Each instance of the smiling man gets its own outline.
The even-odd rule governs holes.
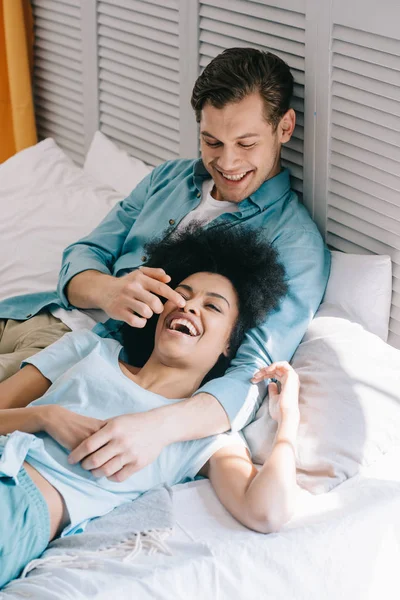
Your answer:
[[[82,442],[70,455],[71,462],[82,461],[82,466],[121,481],[154,460],[165,446],[177,441],[197,439],[229,430],[240,430],[253,416],[266,389],[250,383],[251,377],[258,368],[276,361],[290,360],[322,298],[329,274],[329,254],[315,225],[291,188],[289,172],[281,167],[281,146],[290,140],[295,126],[295,114],[290,105],[293,88],[293,78],[287,65],[275,55],[248,48],[234,48],[225,51],[210,62],[193,86],[192,104],[200,127],[201,159],[168,161],[153,170],[104,220],[90,235],[67,248],[64,253],[58,292],[20,297],[0,304],[0,380],[18,370],[19,362],[71,329],[96,325],[95,331],[101,335],[118,338],[124,322],[133,327],[143,328],[151,317],[162,312],[164,299],[174,303],[185,319],[185,295],[170,289],[168,272],[146,263],[145,245],[149,240],[199,219],[207,227],[223,224],[234,227],[242,225],[261,231],[277,251],[286,271],[288,292],[280,306],[261,327],[250,330],[225,375],[207,382],[193,397],[173,405],[144,413],[126,416],[117,423],[111,419],[97,431],[81,429]]]

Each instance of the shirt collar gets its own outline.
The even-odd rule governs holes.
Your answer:
[[[290,183],[290,174],[287,168],[283,167],[279,174],[270,179],[267,180],[249,197],[261,210],[272,204],[289,192],[291,188]],[[201,192],[203,181],[211,177],[205,168],[201,158],[194,162],[193,178],[194,176],[194,183],[199,192]]]

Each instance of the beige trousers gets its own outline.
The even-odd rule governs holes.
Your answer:
[[[72,331],[62,321],[47,312],[42,312],[37,315],[25,321],[8,320],[0,319],[0,381],[3,381],[18,371],[22,361],[40,351],[59,339],[66,333]]]

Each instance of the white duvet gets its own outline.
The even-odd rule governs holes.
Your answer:
[[[295,515],[280,533],[267,535],[250,532],[235,521],[218,502],[208,481],[204,480],[176,486],[173,491],[176,520],[175,531],[168,543],[172,555],[139,556],[134,564],[125,564],[118,560],[97,559],[84,569],[49,565],[33,571],[26,579],[13,582],[0,595],[0,600],[31,598],[37,600],[108,600],[112,597],[119,600],[249,600],[257,599],[280,600],[398,600],[400,587],[400,447],[396,447],[358,475],[326,494],[314,496],[303,490],[300,494],[298,508]]]

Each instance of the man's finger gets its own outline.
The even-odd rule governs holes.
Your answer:
[[[140,271],[149,277],[167,283],[171,280],[170,276],[166,273],[164,269],[160,268],[154,268],[143,266],[142,266],[138,268]]]
[[[118,471],[113,475],[109,477],[110,481],[117,482],[123,482],[136,472],[140,470],[140,467],[135,463],[130,462],[130,463],[126,465],[121,469]]]
[[[138,316],[128,310],[127,310],[123,313],[121,313],[121,319],[129,325],[134,328],[143,328],[145,327],[147,323],[147,319]]]
[[[144,289],[137,289],[135,297],[136,300],[145,304],[150,308],[152,312],[157,314],[161,314],[164,308],[164,305],[158,296],[151,292]]]
[[[134,314],[140,318],[149,319],[153,316],[153,311],[150,306],[140,300],[140,299],[136,298],[131,301],[129,308],[130,309],[132,310]]]
[[[117,454],[109,460],[103,464],[100,468],[92,469],[91,472],[94,477],[100,477],[104,476],[110,478],[116,473],[123,467],[123,463],[121,454]]]
[[[185,307],[185,300],[181,295],[166,284],[153,280],[154,281],[149,280],[149,284],[147,287],[148,290],[171,301],[175,304],[180,307]]]
[[[111,438],[111,434],[107,430],[106,425],[95,433],[88,437],[71,452],[68,458],[68,462],[71,464],[75,464],[79,462],[89,455],[95,452],[100,448],[106,444]]]
[[[96,451],[85,457],[81,462],[81,466],[86,470],[92,470],[101,469],[104,465],[118,454],[118,451],[115,444],[114,445],[112,441],[107,443],[101,447]],[[122,464],[120,463],[118,468],[121,468]]]

